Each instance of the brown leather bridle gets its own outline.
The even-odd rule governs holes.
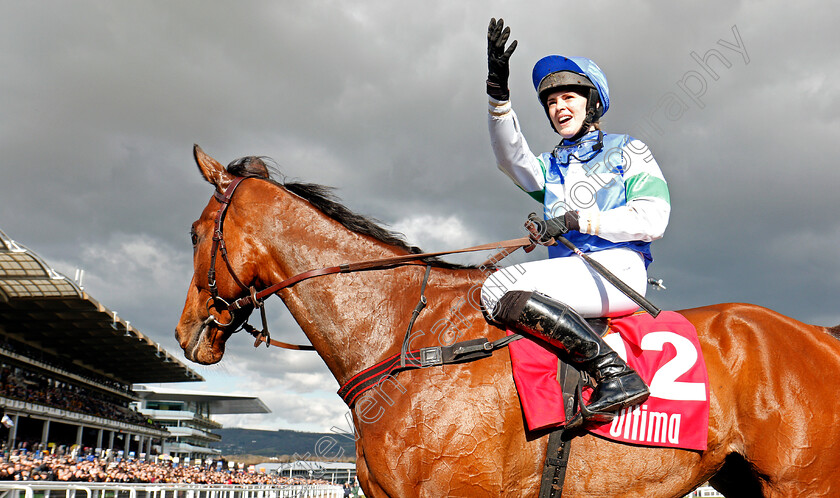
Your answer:
[[[264,305],[265,299],[285,288],[314,277],[339,273],[349,273],[363,270],[392,268],[405,265],[415,265],[426,266],[424,259],[441,255],[489,250],[499,250],[480,267],[491,267],[519,248],[524,248],[528,253],[536,246],[530,237],[525,237],[455,250],[427,253],[411,254],[344,264],[306,271],[259,291],[253,286],[247,286],[238,278],[229,260],[223,234],[223,225],[227,209],[237,188],[247,177],[238,176],[234,178],[223,193],[216,191],[213,196],[221,205],[215,217],[210,267],[208,271],[208,285],[211,296],[206,303],[208,315],[205,324],[213,323],[222,330],[233,326],[232,334],[241,328],[247,331],[256,338],[255,347],[264,342],[268,345],[297,350],[314,350],[313,346],[288,344],[270,339]],[[221,255],[233,280],[249,294],[230,303],[219,296],[215,270],[217,253]],[[246,322],[254,308],[260,308],[263,330],[259,331]],[[219,311],[226,311],[232,316],[227,323],[220,322],[211,311],[212,307]],[[236,317],[236,313],[251,308],[248,314]]]
[[[221,302],[227,310],[231,305],[219,296],[216,278],[216,262],[217,254],[221,253],[223,259],[233,280],[243,289],[248,290],[248,287],[243,284],[236,274],[228,258],[226,246],[223,235],[223,222],[233,194],[236,188],[242,181],[246,177],[237,177],[231,183],[225,193],[221,194],[218,190],[214,192],[214,196],[221,205],[216,214],[215,221],[215,226],[212,239],[213,243],[211,251],[211,260],[210,267],[208,271],[208,285],[211,296],[207,301],[206,305],[209,314],[210,307],[215,307],[219,309],[218,304]],[[226,327],[232,324],[234,320],[232,316],[229,323],[222,323],[211,314],[210,315],[217,326],[222,327]]]

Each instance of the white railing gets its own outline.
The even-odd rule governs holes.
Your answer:
[[[710,486],[701,486],[685,497],[686,498],[696,497],[709,498],[724,497],[719,492]]]
[[[22,482],[0,481],[0,498],[343,498],[343,487],[335,485],[280,485],[276,486],[266,485],[202,485],[180,484],[142,484],[46,482]],[[709,497],[722,496],[711,487],[702,486],[686,497]]]
[[[289,485],[206,485],[180,484],[150,484],[49,482],[16,482],[2,481],[0,485],[0,498],[343,498],[343,488],[337,485],[311,484]]]

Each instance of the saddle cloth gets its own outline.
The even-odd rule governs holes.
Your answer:
[[[651,395],[645,403],[621,410],[611,422],[590,425],[586,428],[592,433],[612,440],[639,445],[669,447],[705,451],[707,444],[709,405],[709,390],[708,375],[695,328],[681,314],[663,310],[656,319],[645,312],[610,320],[610,330],[603,339],[638,372],[651,389]],[[509,344],[513,374],[528,429],[535,430],[562,426],[566,420],[561,387],[557,379],[558,359],[556,349],[544,342],[526,337]],[[585,404],[591,394],[591,388],[584,388],[582,396]]]

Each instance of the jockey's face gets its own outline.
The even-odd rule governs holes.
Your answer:
[[[562,89],[549,95],[546,102],[549,117],[554,128],[563,138],[568,139],[574,137],[579,131],[586,116],[587,98],[575,91],[568,89]]]

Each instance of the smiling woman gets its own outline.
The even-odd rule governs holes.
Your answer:
[[[581,91],[572,90],[568,87],[555,87],[560,90],[549,92],[544,105],[549,119],[557,133],[565,139],[572,140],[583,127],[587,114],[588,98],[583,95]],[[596,121],[589,125],[591,130],[599,127]]]

